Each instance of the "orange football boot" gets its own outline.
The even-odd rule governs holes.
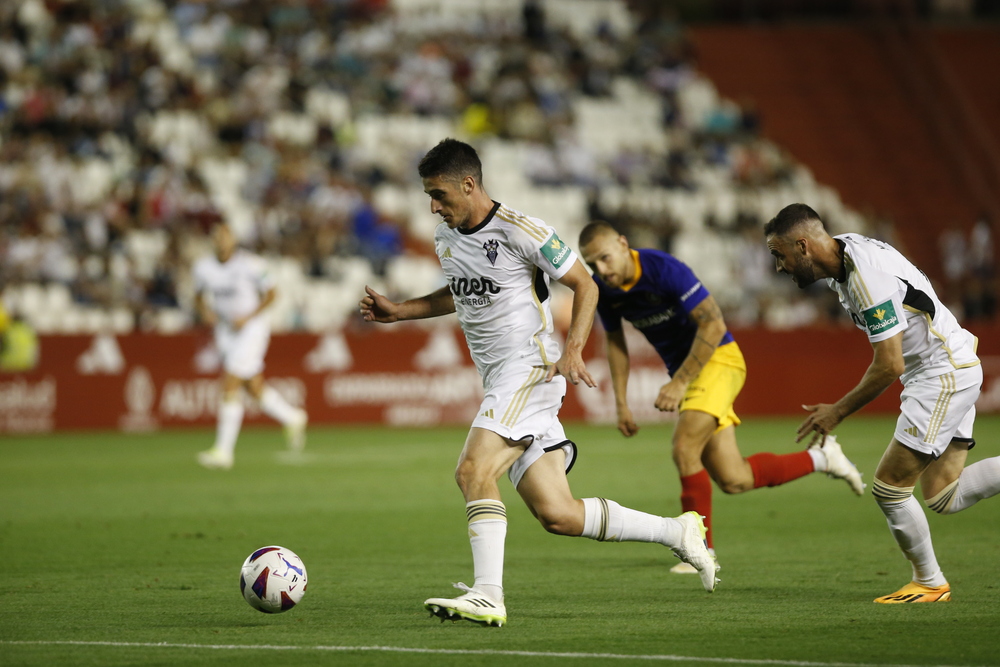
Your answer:
[[[945,602],[951,599],[950,585],[946,583],[937,587],[929,587],[911,581],[904,587],[892,594],[876,598],[875,603],[889,604],[935,602]]]

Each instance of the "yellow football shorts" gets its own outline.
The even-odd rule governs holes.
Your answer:
[[[733,404],[744,384],[747,372],[745,361],[741,351],[735,341],[717,348],[708,362],[688,387],[680,407],[680,411],[697,410],[710,414],[718,420],[717,432],[731,425],[739,425],[741,421],[733,409]]]

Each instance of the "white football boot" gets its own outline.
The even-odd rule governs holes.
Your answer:
[[[443,598],[429,598],[424,603],[425,608],[432,614],[444,620],[456,621],[462,619],[488,626],[502,627],[506,622],[506,611],[504,603],[496,601],[481,592],[462,583],[455,583],[454,587],[464,591],[463,595],[453,599]]]
[[[812,445],[809,449],[821,449],[827,460],[827,467],[826,471],[829,477],[843,479],[848,483],[854,493],[859,496],[863,495],[866,486],[862,481],[862,475],[857,468],[845,455],[835,436],[827,435],[822,445]]]
[[[289,424],[285,426],[286,442],[289,450],[293,452],[301,452],[304,448],[306,441],[306,427],[308,423],[308,416],[306,412],[300,409],[295,420]]]
[[[676,574],[698,574],[698,570],[691,565],[685,562],[680,562],[670,568],[670,572]],[[709,548],[709,552],[716,561],[717,565],[717,569],[721,569],[721,565],[718,565],[718,559],[713,548]]]
[[[716,576],[719,566],[710,552],[705,541],[706,529],[701,517],[697,512],[688,511],[674,519],[682,524],[681,540],[678,546],[671,549],[678,558],[694,567],[700,577],[705,591],[712,592],[719,581]]]
[[[215,447],[198,453],[197,458],[198,462],[204,467],[211,469],[230,470],[233,465],[233,455],[224,453]]]

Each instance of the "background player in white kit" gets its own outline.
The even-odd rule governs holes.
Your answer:
[[[503,560],[507,521],[497,481],[505,471],[531,512],[550,533],[601,540],[655,542],[666,546],[699,571],[705,589],[714,590],[716,566],[704,542],[705,527],[697,513],[688,512],[675,519],[640,513],[603,498],[574,499],[566,477],[576,458],[576,444],[567,439],[557,416],[568,380],[596,386],[580,356],[594,319],[598,290],[581,262],[550,226],[491,200],[483,187],[481,164],[473,147],[453,139],[445,139],[421,160],[419,171],[433,211],[444,219],[435,232],[435,249],[450,284],[429,295],[397,304],[369,288],[359,307],[366,321],[391,322],[457,313],[474,360],[483,380],[485,395],[458,461],[456,480],[464,495],[474,567],[474,586],[455,585],[466,593],[456,598],[430,598],[424,606],[437,616],[499,626],[506,622],[503,585]],[[550,277],[573,290],[572,319],[563,353],[554,339],[548,289]]]
[[[270,326],[263,312],[274,300],[276,292],[263,258],[239,249],[233,231],[226,224],[216,224],[211,231],[216,254],[198,259],[193,270],[198,314],[204,323],[215,328],[215,343],[222,357],[222,401],[219,407],[216,440],[213,448],[199,453],[198,461],[207,468],[228,469],[233,465],[234,451],[244,415],[242,392],[243,387],[258,401],[262,410],[285,427],[289,448],[298,452],[304,446],[307,417],[305,411],[289,405],[274,388],[266,386],[263,375],[264,360],[270,339]]]
[[[975,403],[979,395],[983,377],[974,336],[960,326],[951,312],[941,303],[927,277],[894,248],[882,242],[853,233],[830,237],[816,212],[804,204],[793,204],[782,209],[765,227],[766,240],[779,272],[788,273],[800,288],[824,278],[859,328],[866,332],[874,350],[873,360],[859,384],[835,403],[804,406],[812,414],[798,427],[799,441],[811,435],[815,442],[831,432],[842,420],[874,399],[898,379],[902,381],[901,410],[895,432],[876,471],[872,492],[900,548],[913,567],[913,580],[897,592],[874,599],[877,604],[948,601],[952,591],[936,560],[926,516],[911,492],[919,479],[927,507],[942,514],[953,514],[1000,492],[1000,456],[986,459],[965,467],[968,450],[974,446]]]

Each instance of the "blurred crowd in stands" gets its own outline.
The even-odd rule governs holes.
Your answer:
[[[243,244],[273,261],[284,301],[273,316],[278,329],[323,329],[350,321],[364,282],[377,281],[392,294],[405,296],[441,285],[429,239],[434,223],[416,177],[415,163],[440,137],[457,136],[482,147],[489,193],[559,227],[565,239],[591,218],[609,219],[639,244],[673,251],[695,267],[737,324],[787,327],[841,318],[836,302],[805,299],[786,281],[777,283],[759,232],[763,222],[789,200],[810,201],[842,231],[873,232],[873,226],[761,136],[754,108],[721,99],[697,69],[697,59],[669,2],[603,0],[267,0],[22,0],[0,3],[0,277],[7,310],[32,322],[40,331],[179,330],[192,325],[189,266],[209,248],[205,232],[216,220],[231,223]],[[961,252],[984,247],[973,238]]]

